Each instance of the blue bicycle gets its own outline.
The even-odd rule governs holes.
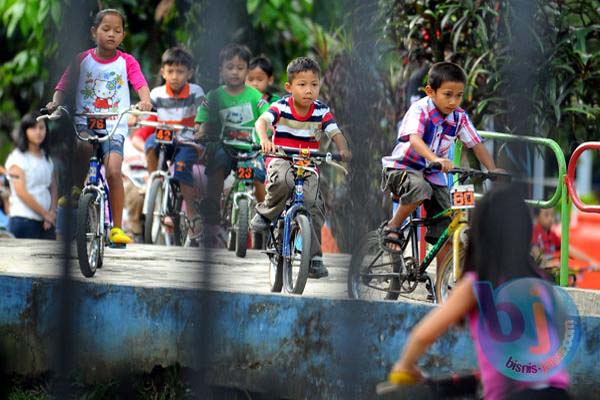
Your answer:
[[[270,260],[269,272],[270,288],[271,292],[281,292],[283,288],[289,294],[302,294],[305,287],[309,272],[311,257],[311,221],[310,210],[304,206],[304,182],[312,173],[319,179],[319,173],[317,166],[323,162],[337,167],[348,173],[345,169],[333,160],[342,160],[339,154],[321,153],[315,150],[287,148],[280,148],[284,154],[271,154],[267,157],[275,157],[291,161],[291,166],[294,170],[294,190],[287,202],[286,207],[280,216],[270,224],[267,239],[266,253]]]
[[[112,216],[109,195],[109,188],[101,171],[102,165],[102,159],[99,155],[100,146],[102,142],[107,141],[115,132],[124,115],[131,113],[139,115],[144,113],[133,108],[117,113],[89,113],[73,114],[77,116],[86,118],[87,126],[83,129],[75,124],[72,117],[67,108],[59,106],[52,114],[48,114],[48,110],[42,109],[42,115],[38,119],[56,120],[62,117],[66,117],[71,121],[75,133],[78,139],[91,144],[93,153],[88,165],[88,174],[78,202],[76,218],[76,228],[75,237],[80,270],[85,277],[92,277],[98,268],[101,268],[103,263],[104,248],[107,244],[116,247],[124,247],[124,245],[112,245],[108,238],[108,233],[112,227]],[[113,128],[109,133],[106,122],[110,118],[117,118]]]

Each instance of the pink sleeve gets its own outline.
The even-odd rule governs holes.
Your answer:
[[[142,72],[140,66],[138,62],[132,55],[125,53],[121,53],[121,56],[125,59],[126,63],[127,73],[129,82],[132,84],[133,88],[137,91],[144,86],[148,85]]]
[[[55,88],[56,91],[64,91],[66,90],[71,73],[71,66],[73,65],[69,65],[65,70]],[[82,52],[77,55],[79,64],[92,50],[93,52],[93,48],[86,51]]]

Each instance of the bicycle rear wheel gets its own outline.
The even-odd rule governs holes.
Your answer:
[[[283,281],[286,292],[292,294],[302,294],[308,277],[310,262],[311,236],[311,229],[309,219],[306,215],[298,214],[292,220],[289,239],[290,253],[290,258],[283,261]]]
[[[150,208],[149,208],[148,213],[145,217],[144,230],[144,241],[148,244],[164,244],[164,236],[163,229],[161,225],[162,214],[163,188],[163,183],[161,179],[154,179],[151,184],[147,194],[149,201]]]
[[[100,213],[99,204],[96,203],[96,193],[85,193],[80,198],[78,204],[77,217],[76,240],[79,265],[82,273],[85,277],[92,277],[101,263],[101,258],[103,253],[104,239],[100,232],[100,223],[99,219]]]
[[[393,274],[398,274],[402,267],[402,256],[392,254],[383,250],[380,245],[380,240],[378,231],[372,231],[368,233],[352,256],[348,279],[348,293],[350,298],[358,299],[377,300],[395,300],[399,297],[400,285],[399,278],[390,276]]]

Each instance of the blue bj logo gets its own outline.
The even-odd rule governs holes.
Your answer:
[[[580,339],[581,331],[580,321],[576,306],[566,291],[554,286],[543,280],[534,278],[523,278],[510,281],[500,286],[493,292],[490,282],[475,282],[475,290],[479,308],[478,332],[481,349],[491,364],[506,377],[522,381],[539,381],[549,377],[561,370],[573,357]]]

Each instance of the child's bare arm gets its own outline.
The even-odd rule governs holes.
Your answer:
[[[418,134],[410,134],[410,142],[411,146],[419,155],[423,157],[427,160],[431,162],[439,162],[442,166],[442,171],[446,172],[453,168],[454,166],[451,160],[440,157],[433,153]]]
[[[150,97],[150,90],[148,86],[149,85],[143,85],[137,92],[140,98],[140,100],[137,105],[137,108],[143,111],[151,111],[152,109],[152,105]]]
[[[268,131],[271,124],[267,119],[262,116],[257,119],[255,123],[255,127],[256,131],[259,136],[261,144],[262,150],[264,153],[268,153],[275,152],[275,145],[271,141],[268,136]]]
[[[60,90],[56,90],[54,93],[53,98],[51,102],[47,103],[46,108],[47,108],[49,112],[53,112],[57,107],[63,103],[64,99],[64,92]]]
[[[347,142],[345,137],[341,132],[337,134],[335,134],[332,138],[332,139],[336,145],[339,151],[343,161],[349,161],[352,157],[351,151],[349,150]]]
[[[483,143],[479,143],[472,148],[475,155],[480,162],[490,171],[498,170],[491,155],[486,148]]]

